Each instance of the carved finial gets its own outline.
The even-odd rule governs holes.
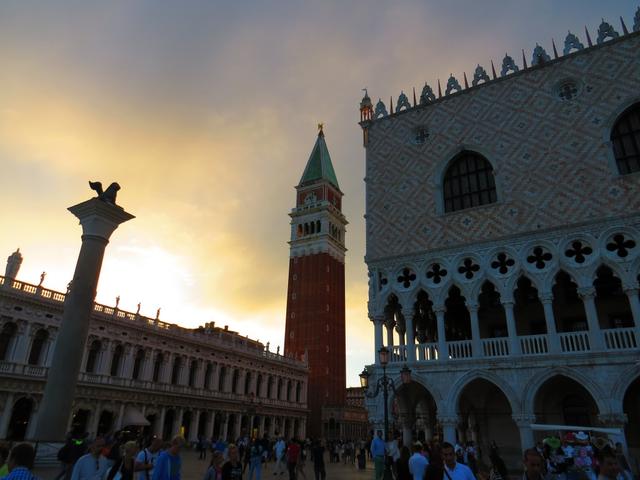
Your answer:
[[[384,104],[381,99],[379,99],[376,105],[374,115],[374,119],[375,119],[389,115]]]
[[[447,95],[451,94],[454,90],[458,92],[462,90],[462,88],[456,78],[451,74],[447,82],[445,93]]]
[[[465,88],[466,89],[470,88],[469,87],[468,81],[467,79],[466,72],[463,72],[463,77]]]
[[[398,113],[404,109],[408,110],[411,109],[411,105],[406,95],[402,90],[400,96],[399,94],[398,103],[395,112]]]
[[[116,205],[116,197],[117,193],[121,188],[117,182],[113,182],[107,189],[103,191],[101,182],[93,182],[89,181],[90,188],[98,193],[97,198],[109,204]]]
[[[552,37],[552,46],[554,55],[554,59],[558,59],[559,58],[557,50],[554,39]]]
[[[472,84],[474,86],[478,85],[481,82],[486,82],[490,81],[490,79],[486,71],[483,67],[478,64],[475,70],[473,79]],[[495,76],[495,68],[494,70],[494,78]],[[493,67],[493,61],[492,63],[492,69]],[[466,83],[466,79],[465,77],[465,81]]]
[[[563,53],[565,55],[569,54],[573,49],[580,50],[584,49],[584,45],[580,42],[577,36],[569,31],[565,39]]]
[[[439,78],[437,82],[438,84],[438,98],[441,98],[442,96],[441,84]]]
[[[588,47],[592,47],[593,45],[589,32],[586,26],[585,27],[585,32],[586,34]]]
[[[420,98],[420,105],[422,105],[435,101],[436,99],[435,95],[433,91],[430,86],[426,83],[425,82]]]
[[[526,70],[528,68],[525,55],[524,49],[522,49],[523,68],[524,69]]]
[[[619,37],[619,33],[615,31],[611,25],[607,22],[603,18],[598,30],[597,44],[602,44],[607,38],[614,39]]]
[[[497,76],[493,60],[491,60],[491,65],[493,78],[494,80],[497,79]]]
[[[416,107],[417,105],[416,96],[415,87],[413,87],[413,107]]]
[[[392,115],[394,111],[393,108],[393,99],[394,98],[390,97],[390,111]]]
[[[509,72],[513,72],[514,73],[519,71],[518,67],[515,63],[512,57],[505,53],[505,58],[504,56],[502,64],[501,75],[502,77],[506,76]]]
[[[549,56],[544,48],[537,43],[534,49],[532,57],[532,66],[541,65],[551,60]]]

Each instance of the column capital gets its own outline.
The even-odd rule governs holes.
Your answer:
[[[578,287],[577,290],[578,295],[584,300],[586,299],[595,297],[595,288],[592,286],[586,286],[584,287]]]
[[[536,418],[535,414],[524,414],[512,414],[512,418],[518,427],[527,427],[532,424],[536,422]]]
[[[514,299],[510,298],[502,298],[502,296],[500,300],[502,305],[505,308],[513,308],[515,303]]]
[[[72,213],[79,219],[83,229],[83,235],[100,238],[108,242],[111,235],[120,224],[132,219],[135,217],[127,212],[121,207],[96,198],[94,198],[68,208],[68,210]]]
[[[479,302],[475,301],[471,301],[469,300],[467,301],[466,302],[466,306],[469,312],[477,312],[479,308]]]
[[[538,292],[538,297],[541,303],[544,304],[552,304],[554,297],[552,292]]]
[[[443,427],[446,426],[450,426],[457,427],[460,422],[460,416],[456,414],[441,414],[443,415],[438,414],[437,417],[438,421]]]
[[[437,304],[439,305],[434,304],[432,307],[433,312],[437,315],[446,313],[446,306],[443,304]]]
[[[626,295],[631,296],[636,295],[637,297],[638,293],[639,295],[640,289],[638,286],[634,285],[623,285],[623,289]]]

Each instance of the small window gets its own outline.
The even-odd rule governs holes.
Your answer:
[[[566,81],[561,84],[558,88],[558,95],[561,100],[566,101],[570,101],[575,99],[579,95],[579,90],[578,86],[575,82],[571,81]]]
[[[414,144],[419,145],[426,143],[426,142],[429,137],[429,133],[426,127],[418,127],[415,131],[414,140]]]
[[[492,166],[484,157],[474,152],[465,151],[461,153],[451,162],[444,176],[443,188],[445,212],[452,212],[482,205],[493,203],[497,201],[495,182]]]
[[[624,112],[617,120],[612,130],[611,136],[611,140],[616,161],[619,173],[624,175],[640,171],[640,103],[636,103]]]

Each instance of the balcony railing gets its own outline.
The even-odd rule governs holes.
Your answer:
[[[80,382],[98,385],[118,387],[139,390],[150,390],[156,392],[193,396],[201,396],[214,399],[222,400],[246,402],[248,398],[254,398],[260,405],[287,408],[297,407],[303,409],[307,407],[306,403],[278,399],[258,397],[231,392],[224,392],[201,388],[192,387],[187,385],[179,385],[126,378],[100,374],[81,372],[78,377]],[[0,361],[0,375],[11,375],[32,377],[44,379],[48,372],[48,367],[21,364],[12,362]]]
[[[512,355],[512,351],[509,337],[480,339],[480,352],[475,352],[473,348],[473,340],[450,341],[445,343],[447,358],[440,358],[438,343],[433,342],[414,345],[417,362],[427,361],[456,360],[474,358],[504,358]],[[553,336],[547,334],[518,336],[516,345],[521,346],[519,355],[526,356],[546,355],[554,352],[562,355],[575,354],[593,351],[591,344],[589,331],[559,333]],[[605,351],[624,351],[640,349],[640,338],[636,329],[632,328],[603,329],[596,333],[603,335]],[[390,363],[407,363],[409,346],[405,345],[391,347]]]

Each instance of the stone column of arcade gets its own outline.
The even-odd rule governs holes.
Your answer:
[[[95,296],[105,249],[111,235],[120,224],[135,217],[115,204],[116,193],[120,188],[115,182],[103,192],[100,183],[94,183],[90,185],[100,196],[68,208],[80,221],[83,231],[81,247],[70,289],[65,299],[63,316],[45,388],[34,439],[40,441],[53,442],[64,441],[74,398],[79,373],[88,333],[90,316],[93,308]]]

